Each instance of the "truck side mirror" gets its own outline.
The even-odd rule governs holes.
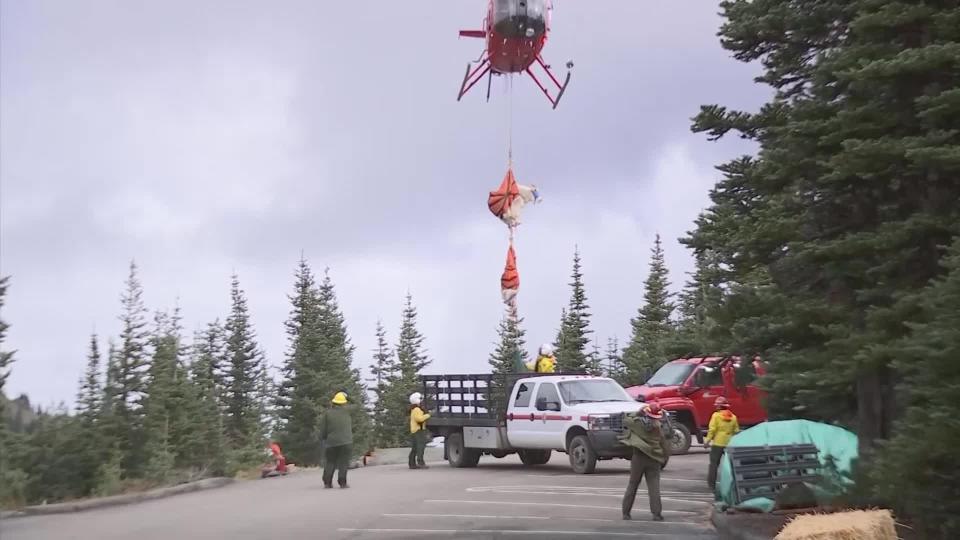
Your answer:
[[[547,403],[546,398],[542,397],[536,400],[536,409],[539,411],[546,411],[547,409]]]

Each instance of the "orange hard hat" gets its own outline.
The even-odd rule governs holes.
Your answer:
[[[650,417],[656,419],[662,418],[663,414],[663,409],[659,404],[654,402],[649,404],[645,406],[644,411],[645,414]]]

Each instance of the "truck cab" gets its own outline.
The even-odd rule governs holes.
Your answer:
[[[766,393],[756,385],[756,379],[766,373],[764,366],[758,356],[749,361],[743,361],[737,356],[679,358],[669,362],[656,371],[644,384],[627,388],[631,396],[644,401],[655,401],[672,414],[675,424],[674,453],[685,453],[689,449],[694,435],[701,444],[713,412],[715,399],[722,396],[729,400],[731,411],[737,416],[740,426],[747,427],[766,421],[767,415],[763,403]]]
[[[593,473],[599,460],[630,457],[633,451],[619,441],[624,413],[637,411],[641,405],[614,379],[578,374],[515,374],[505,381],[496,381],[492,375],[472,375],[424,376],[424,395],[434,402],[431,411],[434,415],[427,425],[434,435],[445,437],[445,455],[453,467],[475,467],[481,455],[486,454],[499,458],[516,452],[525,465],[532,466],[546,464],[554,451],[567,453],[572,470],[580,475]]]
[[[521,379],[515,385],[508,404],[506,422],[508,442],[514,448],[544,450],[567,451],[573,470],[582,473],[594,472],[597,460],[629,456],[630,451],[617,440],[622,426],[621,419],[623,413],[638,411],[638,403],[613,379],[580,375],[568,376],[561,375]]]

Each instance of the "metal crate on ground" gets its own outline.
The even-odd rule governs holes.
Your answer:
[[[791,445],[728,447],[726,451],[731,463],[731,470],[736,503],[760,496],[771,498],[789,485],[801,483],[817,483],[821,477],[821,466],[818,456],[820,450],[813,444],[795,444]]]

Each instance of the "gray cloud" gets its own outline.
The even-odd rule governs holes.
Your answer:
[[[414,293],[436,369],[483,369],[500,313],[498,282],[506,247],[506,230],[485,208],[486,195],[504,174],[509,103],[505,80],[496,80],[489,105],[479,87],[458,104],[454,99],[466,62],[480,55],[480,40],[457,40],[456,30],[480,25],[484,2],[449,2],[422,10],[403,2],[370,3],[377,11],[360,13],[353,2],[286,2],[268,8],[255,2],[35,2],[2,2],[0,20],[0,208],[1,272],[14,275],[5,317],[12,324],[8,342],[20,352],[8,389],[27,392],[42,402],[72,398],[83,361],[86,334],[95,328],[103,336],[117,333],[118,298],[129,258],[139,261],[151,308],[171,307],[178,297],[190,328],[227,312],[229,273],[238,271],[270,361],[280,363],[284,346],[283,326],[293,267],[302,250],[318,270],[330,265],[362,364],[366,366],[377,316],[395,329],[406,289]],[[514,153],[519,180],[540,185],[546,202],[527,210],[518,241],[521,282],[520,304],[532,345],[552,339],[564,303],[574,243],[581,247],[597,337],[626,336],[629,319],[639,305],[650,243],[657,230],[665,236],[674,283],[682,283],[691,260],[674,239],[689,229],[715,178],[712,165],[745,148],[736,142],[715,144],[689,132],[689,119],[703,102],[753,107],[768,93],[750,82],[755,69],[730,60],[714,37],[720,22],[715,4],[702,2],[558,2],[546,58],[558,67],[571,58],[576,64],[570,88],[559,109],[552,111],[529,79],[513,80]]]

